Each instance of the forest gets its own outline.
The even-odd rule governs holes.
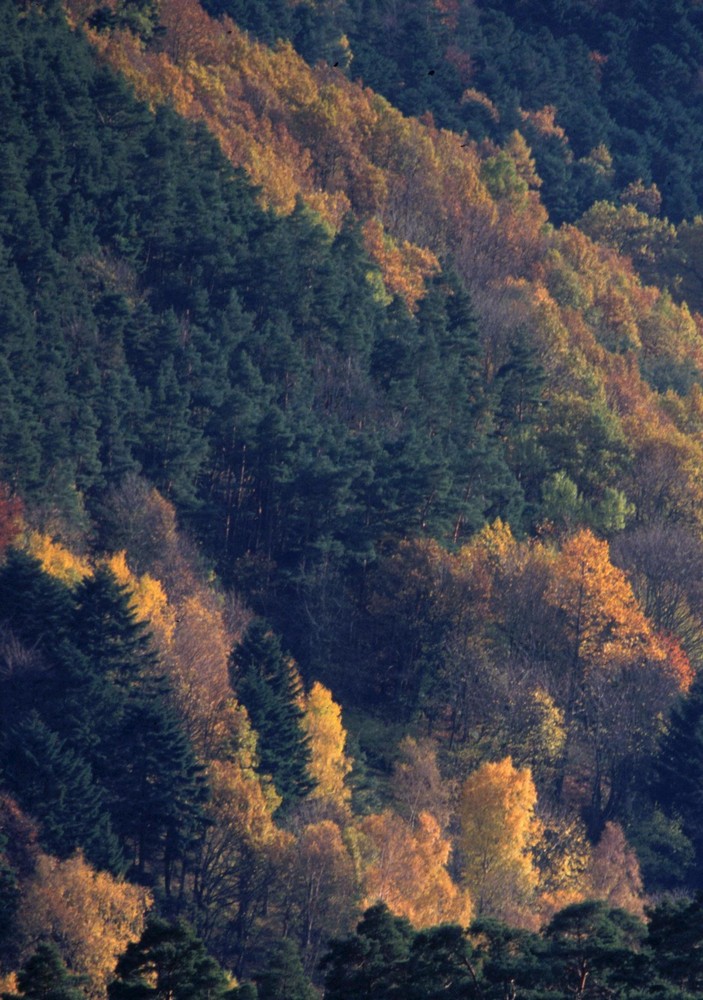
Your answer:
[[[0,996],[5,1000],[504,1000],[578,997],[687,1000],[703,993],[703,264],[703,186],[697,169],[703,137],[703,6],[689,2],[561,0],[266,0],[0,0]]]

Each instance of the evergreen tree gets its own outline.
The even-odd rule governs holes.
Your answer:
[[[12,967],[8,959],[11,955],[13,940],[16,929],[16,920],[20,895],[20,888],[17,874],[8,857],[5,850],[8,839],[5,833],[0,832],[0,967]]]
[[[703,899],[699,893],[694,900],[663,900],[649,913],[648,932],[648,942],[656,971],[666,982],[672,984],[683,996],[688,994],[697,995],[703,988]]]
[[[127,686],[145,673],[155,670],[157,657],[146,625],[138,620],[131,605],[128,589],[120,584],[108,567],[100,565],[91,576],[87,576],[76,589],[72,639],[89,662],[92,670],[118,685]]]
[[[684,700],[672,713],[668,728],[663,738],[655,763],[654,795],[668,815],[680,818],[683,831],[693,844],[696,854],[696,882],[699,888],[703,882],[703,684],[697,680]]]
[[[647,933],[644,924],[626,911],[609,907],[604,901],[590,901],[570,905],[556,914],[544,932],[549,948],[549,962],[555,980],[565,995],[582,992],[586,982],[590,991],[605,994],[613,990],[616,994],[627,986],[639,985],[640,972],[646,972],[646,962],[637,955]]]
[[[228,982],[222,970],[214,959],[209,956],[203,944],[188,925],[183,922],[172,924],[157,918],[150,920],[139,941],[130,943],[117,964],[115,978],[108,987],[108,1000],[198,1000],[218,1000],[228,995]]]
[[[152,686],[147,686],[131,694],[126,706],[119,740],[114,749],[112,778],[106,784],[114,826],[129,851],[134,874],[141,880],[159,864],[166,896],[170,897],[174,891],[173,880],[177,864],[183,869],[205,822],[203,808],[207,795],[207,786],[203,774],[181,725],[165,701],[165,693]]]
[[[7,554],[4,565],[0,568],[0,620],[17,638],[31,647],[38,645],[43,649],[48,649],[70,628],[72,605],[71,595],[67,587],[43,571],[38,560],[20,550],[10,549]]]
[[[26,810],[38,820],[41,826],[41,839],[46,850],[60,857],[67,857],[78,847],[83,848],[89,860],[101,867],[117,870],[120,866],[119,850],[112,833],[102,790],[94,783],[89,763],[75,753],[45,725],[35,710],[25,720],[9,733],[4,746],[4,778],[7,786]]]
[[[291,939],[284,939],[272,945],[267,956],[265,970],[255,975],[258,1000],[314,1000],[319,995],[305,975],[298,948]]]
[[[406,994],[407,981],[406,968],[414,935],[410,923],[404,918],[393,916],[384,903],[378,903],[366,911],[354,934],[342,939],[333,939],[320,967],[325,971],[325,997],[329,1000],[364,1000],[371,996],[376,1000],[401,1000]]]
[[[81,986],[81,978],[68,972],[57,947],[53,943],[43,942],[38,947],[36,951],[27,961],[17,976],[19,994],[3,993],[2,1000],[84,1000],[85,994]]]
[[[276,789],[281,796],[285,807],[308,794],[314,785],[308,771],[311,755],[308,738],[302,726],[303,712],[299,706],[300,682],[290,658],[284,654],[279,641],[264,621],[259,619],[252,623],[242,641],[232,652],[230,663],[231,680],[238,697],[246,707],[253,726],[259,736],[258,751],[261,772],[272,776]]]

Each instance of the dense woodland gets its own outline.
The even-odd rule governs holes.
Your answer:
[[[685,1000],[703,992],[703,331],[703,227],[699,145],[703,143],[703,9],[696,3],[465,0],[269,2],[242,0],[45,0],[0,2],[0,996],[8,1000],[235,1000],[631,997]]]

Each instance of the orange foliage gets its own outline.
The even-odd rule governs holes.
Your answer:
[[[450,842],[442,837],[438,823],[428,812],[420,813],[414,832],[397,814],[388,811],[365,817],[358,826],[365,842],[362,852],[366,857],[363,874],[364,908],[381,899],[395,913],[406,917],[418,928],[444,922],[468,923],[471,913],[470,898],[454,884],[446,868],[451,848]]]
[[[271,51],[253,41],[226,18],[222,23],[210,20],[194,0],[169,0],[161,5],[161,20],[166,30],[159,52],[150,51],[126,32],[88,32],[92,42],[112,65],[124,72],[144,98],[155,104],[169,99],[180,112],[205,121],[235,165],[244,167],[262,191],[263,202],[285,212],[291,211],[299,194],[334,226],[338,226],[351,206],[366,222],[374,218],[395,243],[387,244],[374,233],[371,242],[389,287],[414,303],[422,292],[421,279],[435,269],[438,255],[460,247],[466,262],[475,264],[494,255],[501,238],[511,239],[515,246],[501,257],[499,268],[525,267],[530,256],[523,252],[547,217],[535,201],[529,221],[514,222],[507,207],[500,221],[480,180],[477,152],[452,134],[404,117],[385,101],[323,64],[310,69],[286,42]]]
[[[590,897],[604,900],[611,906],[625,909],[644,920],[644,904],[643,885],[636,854],[628,845],[621,827],[615,823],[607,823],[600,839],[593,851],[591,860],[586,876],[586,891]]]
[[[565,542],[553,568],[554,575],[547,597],[563,614],[565,631],[569,641],[574,665],[582,663],[586,674],[595,669],[609,670],[626,663],[644,660],[663,661],[663,654],[650,625],[640,608],[625,574],[611,563],[608,543],[595,537],[589,529],[580,531]]]
[[[287,854],[285,878],[287,885],[285,896],[287,922],[293,920],[296,924],[307,967],[315,967],[319,958],[322,945],[331,936],[336,936],[349,931],[353,922],[357,889],[354,867],[351,857],[343,841],[340,827],[330,819],[305,825],[296,841],[291,841]]]
[[[365,246],[383,274],[386,286],[391,293],[403,297],[410,303],[414,303],[423,295],[425,279],[439,271],[439,261],[429,250],[424,250],[406,241],[399,245],[385,232],[381,223],[376,217],[367,221],[363,228]]]
[[[671,675],[678,691],[685,693],[689,690],[695,678],[695,673],[691,663],[679,640],[674,635],[659,633],[658,638],[659,644],[664,652],[667,672]]]
[[[520,114],[524,121],[529,122],[542,136],[551,136],[563,139],[567,138],[564,130],[561,126],[557,125],[555,120],[557,112],[556,106],[550,105],[546,105],[535,111],[521,111]]]

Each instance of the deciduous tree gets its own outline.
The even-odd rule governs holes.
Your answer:
[[[537,885],[538,875],[532,852],[541,833],[540,825],[535,815],[537,795],[529,768],[516,769],[509,757],[497,763],[485,763],[469,776],[462,787],[459,811],[461,830],[459,841],[464,881],[473,899],[478,915],[510,916],[514,920],[523,919]]]

